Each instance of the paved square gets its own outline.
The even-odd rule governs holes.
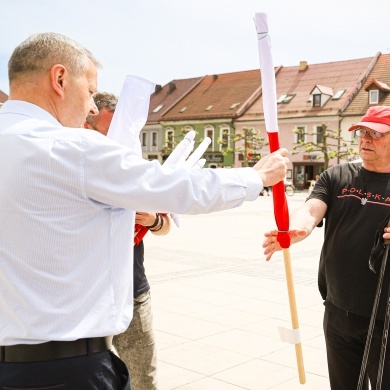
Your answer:
[[[207,215],[181,216],[181,228],[173,227],[167,236],[159,237],[148,234],[145,238],[145,259],[146,271],[151,285],[152,301],[158,350],[160,390],[268,390],[292,390],[296,389],[329,390],[325,348],[322,326],[323,305],[317,286],[317,270],[324,228],[316,228],[306,240],[294,245],[290,249],[306,379],[305,386],[299,383],[294,346],[280,341],[278,327],[292,328],[282,251],[275,254],[270,262],[266,262],[262,246],[264,232],[275,227],[272,196],[261,196],[255,201],[246,203],[240,208]],[[290,211],[302,204],[308,192],[287,197]]]

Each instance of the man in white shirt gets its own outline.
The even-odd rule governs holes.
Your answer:
[[[239,206],[245,201],[256,200],[262,188],[283,180],[287,166],[287,149],[282,149],[260,160],[254,167],[227,170],[171,168],[141,159],[132,149],[121,145],[98,133],[81,128],[87,115],[98,113],[92,97],[97,87],[97,69],[100,65],[93,55],[78,43],[60,34],[45,33],[33,35],[15,49],[9,61],[10,96],[0,112],[0,263],[0,386],[48,389],[129,389],[128,372],[123,362],[110,352],[110,336],[123,332],[130,323],[132,310],[132,253],[134,210],[155,211],[183,214],[207,213]]]

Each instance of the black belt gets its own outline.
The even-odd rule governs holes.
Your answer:
[[[112,337],[99,337],[97,338],[86,338],[73,341],[54,341],[38,344],[23,344],[8,346],[0,346],[0,362],[25,362],[44,361],[87,355],[108,350],[112,348],[112,344],[111,343]]]

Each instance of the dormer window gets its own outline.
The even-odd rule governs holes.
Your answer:
[[[378,104],[390,93],[390,89],[389,85],[383,82],[378,81],[374,79],[368,85],[365,89],[368,92],[369,104]]]
[[[312,107],[323,107],[327,102],[334,94],[332,88],[324,86],[318,85],[316,85],[311,92],[312,100]]]
[[[312,106],[315,107],[321,107],[321,95],[319,94],[315,94],[313,95]]]
[[[369,93],[369,104],[378,104],[379,102],[379,90],[370,90]]]

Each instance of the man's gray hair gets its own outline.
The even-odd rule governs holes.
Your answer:
[[[99,69],[101,65],[91,52],[69,37],[55,33],[40,33],[31,36],[19,45],[15,49],[8,63],[8,74],[10,83],[16,79],[20,75],[31,73],[38,73],[50,70],[53,65],[57,64],[61,64],[66,67],[68,71],[74,75],[79,75],[88,69],[89,59]]]
[[[105,108],[110,112],[111,112],[115,111],[117,104],[118,100],[117,96],[111,93],[105,92],[96,92],[93,96],[94,101],[98,109],[99,113],[98,115],[88,115],[86,119],[87,123],[88,123],[94,127],[95,126],[98,118],[102,109]]]
[[[100,112],[102,108],[107,108],[107,110],[111,112],[115,111],[118,100],[117,96],[111,93],[105,92],[96,92],[93,96],[94,101],[99,111]]]

